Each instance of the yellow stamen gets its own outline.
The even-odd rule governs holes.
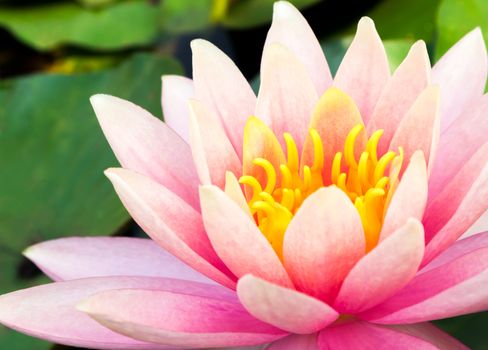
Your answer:
[[[263,168],[266,174],[267,178],[267,182],[266,186],[264,190],[265,192],[269,193],[273,192],[274,189],[276,184],[276,172],[272,164],[268,160],[261,158],[257,158],[253,160],[253,164],[259,166]]]

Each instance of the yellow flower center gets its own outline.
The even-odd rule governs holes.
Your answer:
[[[266,175],[266,184],[261,184],[255,176],[243,175],[238,181],[251,189],[248,201],[249,207],[258,227],[281,258],[284,234],[289,223],[305,199],[319,188],[330,185],[334,185],[341,189],[350,199],[358,211],[363,225],[366,243],[366,250],[369,251],[377,244],[387,207],[398,182],[398,178],[403,160],[403,151],[400,147],[398,153],[391,150],[379,157],[376,149],[384,130],[377,130],[370,137],[361,153],[357,152],[356,140],[365,127],[361,124],[352,128],[345,139],[343,152],[336,152],[329,170],[325,168],[323,142],[317,130],[310,128],[310,135],[313,145],[313,164],[301,166],[296,143],[290,133],[283,133],[287,154],[287,161],[276,169],[270,160],[262,158],[254,158],[253,164],[263,169]],[[324,178],[330,178],[330,183],[325,183]]]

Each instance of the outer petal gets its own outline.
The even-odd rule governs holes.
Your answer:
[[[359,215],[351,202],[342,191],[332,186],[325,188],[319,189],[305,200],[290,223],[284,237],[283,254],[285,266],[297,288],[322,300],[331,301],[335,297],[344,278],[353,266],[365,254],[365,242],[363,230]]]
[[[265,48],[273,42],[277,42],[285,46],[292,51],[295,56],[302,62],[314,84],[317,94],[322,94],[332,83],[332,77],[323,51],[313,31],[301,13],[290,3],[286,1],[278,1],[274,3],[273,19],[272,24],[266,39]]]
[[[215,186],[200,186],[200,193],[203,218],[206,230],[214,248],[220,257],[237,277],[250,273],[283,286],[292,286],[291,282],[277,255],[267,240],[257,227],[254,221],[230,198],[223,192]]]
[[[442,131],[446,130],[453,122],[458,117],[463,117],[462,113],[476,100],[483,94],[487,77],[488,67],[487,53],[480,28],[476,28],[465,36],[444,55],[435,65],[432,72],[432,80],[434,84],[439,84],[442,93],[441,100],[441,113],[442,117],[441,126]]]
[[[148,235],[172,254],[193,268],[220,283],[230,287],[234,286],[231,275],[216,254],[211,245],[205,232],[200,214],[165,188],[148,178],[125,169],[108,169],[106,174],[112,182],[119,196],[127,209],[136,222],[141,226]]]
[[[352,43],[342,61],[339,67],[334,80],[334,85],[343,90],[351,96],[359,107],[363,119],[367,124],[380,95],[384,87],[387,83],[390,76],[388,61],[384,47],[371,19],[365,16],[359,21],[356,35]]]
[[[319,350],[317,342],[317,333],[307,335],[297,335],[293,334],[287,337],[277,341],[271,344],[266,350],[294,350],[298,349],[303,350]]]
[[[174,346],[188,348],[201,348],[230,346],[253,345],[264,343],[283,337],[285,333],[252,317],[241,305],[234,294],[222,287],[214,288],[196,284],[183,290],[176,290],[164,291],[160,290],[126,289],[108,291],[97,294],[80,304],[78,308],[88,314],[103,325],[118,332],[134,338]]]
[[[193,81],[190,79],[182,76],[172,75],[166,75],[162,77],[162,99],[161,99],[164,118],[165,123],[169,126],[183,139],[189,144],[189,117],[188,100],[194,97],[194,92]]]
[[[220,123],[210,112],[203,103],[195,100],[189,101],[190,107],[190,141],[193,157],[200,180],[204,184],[214,184],[221,188],[224,188],[226,171],[231,171],[238,174],[241,173],[241,162]]]
[[[270,120],[273,131],[280,138],[284,132],[290,132],[295,139],[300,152],[311,116],[318,97],[315,88],[305,68],[289,49],[277,43],[273,43],[266,46],[263,55],[261,65],[261,83],[256,108],[256,115],[263,120]]]
[[[410,159],[414,152],[418,150],[422,150],[430,170],[433,164],[435,151],[439,137],[439,88],[436,86],[429,86],[422,92],[405,116],[398,127],[391,141],[390,149],[397,149],[401,146],[404,150],[406,159]]]
[[[438,257],[441,261],[432,260],[433,266],[421,270],[418,274],[407,286],[394,296],[376,307],[364,313],[361,317],[376,323],[398,324],[419,322],[423,321],[450,317],[484,310],[488,309],[488,294],[486,288],[488,281],[488,240],[475,241],[481,245],[474,247],[471,241],[462,240],[454,244],[455,250],[452,254],[447,251],[445,256]]]
[[[390,326],[381,326],[359,321],[354,321],[327,328],[320,333],[318,341],[319,349],[327,350],[331,349],[338,350],[363,349],[366,343],[368,349],[386,349],[409,350],[413,349],[426,350],[466,350],[467,348],[456,340],[430,324],[419,324],[406,327]]]
[[[45,242],[29,247],[23,254],[34,262],[41,270],[54,280],[59,281],[102,276],[141,276],[174,278],[199,282],[210,283],[215,283],[189,267],[164,250],[153,241],[148,239],[121,237],[73,237],[69,238],[58,239]]]
[[[48,284],[0,296],[0,322],[9,327],[24,333],[56,343],[87,348],[100,349],[165,349],[170,348],[155,344],[150,344],[135,340],[113,332],[106,328],[101,326],[84,314],[76,310],[75,306],[83,299],[95,293],[111,289],[128,288],[167,289],[173,284],[175,288],[182,288],[191,282],[144,277],[105,277],[101,278],[93,278]]]
[[[365,256],[356,264],[343,282],[337,298],[334,303],[334,307],[343,313],[352,314],[362,311],[378,304],[405,286],[415,275],[422,260],[424,249],[424,234],[422,225],[419,221],[410,219],[405,225],[396,231]]]
[[[189,146],[169,128],[162,122],[140,107],[129,102],[109,95],[94,95],[90,99],[104,133],[120,163],[123,167],[136,171],[149,177],[162,184],[192,205],[198,207],[197,189],[198,179],[193,164]]]
[[[404,224],[408,218],[414,218],[418,220],[422,220],[427,200],[428,184],[426,164],[422,151],[416,151],[413,155],[407,168],[404,173],[387,209],[382,229],[379,240],[383,240]]]
[[[237,288],[238,297],[243,305],[254,317],[291,333],[302,334],[309,334],[320,330],[335,321],[340,316],[336,311],[326,304],[305,294],[271,283],[250,275],[245,275],[238,281]]]
[[[430,74],[431,70],[429,58],[426,46],[423,41],[417,41],[411,48],[407,56],[391,77],[384,89],[375,107],[368,125],[368,133],[370,134],[376,130],[380,129],[384,130],[382,137],[378,146],[379,153],[381,154],[386,152],[393,136],[400,123],[417,98],[430,82]]]
[[[192,40],[191,45],[193,56],[193,76],[196,98],[203,102],[217,113],[230,140],[239,156],[241,156],[242,148],[242,137],[245,123],[249,116],[253,115],[256,102],[256,98],[249,84],[236,66],[225,54],[212,44],[202,39]]]

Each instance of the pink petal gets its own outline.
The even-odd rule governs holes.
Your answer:
[[[334,86],[343,90],[352,97],[358,106],[362,116],[363,120],[367,123],[384,88],[390,77],[388,61],[383,44],[375,28],[374,22],[369,17],[364,17],[359,21],[357,32],[355,37],[344,57],[339,67],[334,80]]]
[[[265,237],[259,230],[255,223],[236,203],[217,187],[213,186],[200,186],[200,194],[204,224],[211,242],[217,253],[233,273],[238,277],[251,273],[266,280],[285,286],[293,286],[281,262],[273,249]]]
[[[248,82],[236,66],[225,54],[212,44],[202,39],[192,40],[191,45],[193,56],[193,78],[196,98],[206,104],[219,117],[226,132],[235,150],[240,157],[242,154],[242,137],[245,124],[248,118],[253,115],[256,102],[256,98]]]
[[[235,284],[231,279],[231,275],[216,254],[211,245],[205,232],[200,214],[172,193],[168,189],[146,177],[126,169],[108,169],[105,174],[111,181],[124,205],[134,219],[143,229],[147,234],[170,253],[180,259],[194,269],[224,285],[232,288]]]
[[[429,168],[431,168],[434,160],[433,156],[439,139],[439,88],[436,86],[429,86],[421,93],[410,109],[400,123],[391,141],[390,149],[397,149],[401,146],[404,150],[404,158],[409,160],[415,151],[420,150],[423,152]]]
[[[428,206],[423,221],[425,229],[427,246],[424,261],[424,265],[431,260],[459,238],[486,210],[488,206],[488,164],[486,163],[488,156],[488,143],[486,143],[472,158],[468,160],[460,171],[448,184],[444,189]]]
[[[300,152],[313,110],[318,99],[317,93],[309,75],[302,63],[295,57],[292,51],[277,43],[273,43],[266,46],[264,50],[261,65],[261,81],[256,108],[256,116],[262,119],[271,121],[271,127],[284,146],[284,140],[280,137],[286,132],[291,133],[297,144]]]
[[[140,107],[127,101],[108,95],[94,95],[90,99],[104,133],[121,165],[126,168],[136,171],[149,177],[165,186],[194,207],[198,207],[198,199],[197,195],[198,178],[194,168],[189,146],[172,130],[165,124]]]
[[[317,94],[322,94],[332,83],[332,77],[323,51],[313,31],[302,14],[290,3],[285,1],[279,1],[274,3],[273,12],[273,20],[265,42],[265,48],[275,42],[282,44],[292,51],[295,56],[302,62],[314,84]]]
[[[415,275],[422,260],[424,249],[424,234],[422,225],[418,220],[410,219],[405,225],[397,230],[361,259],[352,269],[343,282],[337,298],[333,304],[335,308],[343,313],[352,314],[365,310],[378,304],[395,293],[407,284]]]
[[[382,229],[379,240],[383,240],[404,224],[408,218],[414,218],[418,220],[422,220],[427,200],[428,184],[426,164],[423,153],[417,150],[413,155],[408,166],[405,171],[387,209]]]
[[[253,217],[252,216],[250,209],[245,196],[242,190],[241,186],[236,177],[232,172],[226,172],[226,177],[225,188],[224,190],[227,196],[228,196],[237,204],[238,204],[249,217]]]
[[[342,191],[335,187],[326,187],[318,190],[307,198],[299,209],[290,223],[284,237],[283,254],[285,266],[297,289],[325,301],[332,301],[339,289],[341,283],[352,267],[365,254],[365,238],[359,214],[347,196]]]
[[[487,52],[480,28],[477,28],[466,35],[451,48],[436,64],[433,68],[432,75],[432,80],[434,84],[438,84],[441,89],[441,130],[444,131],[458,118],[464,118],[464,111],[476,100],[483,94],[487,77],[488,67]]]
[[[293,334],[287,337],[272,343],[266,350],[298,350],[296,349],[305,350],[319,350],[317,342],[317,333],[307,335],[299,335]]]
[[[159,246],[154,241],[147,239],[120,237],[72,237],[44,242],[30,247],[23,253],[51,278],[56,281],[69,280],[91,277],[116,276],[141,276],[174,278],[207,283],[213,282],[174,257]]]
[[[327,350],[331,349],[338,350],[364,349],[366,344],[368,349],[382,349],[409,350],[413,349],[430,350],[466,350],[467,348],[456,340],[428,323],[405,326],[381,326],[359,321],[352,321],[327,328],[320,332],[318,340],[319,349]]]
[[[197,171],[199,175],[201,183],[206,184],[214,184],[221,188],[224,188],[226,171],[231,171],[235,173],[241,173],[241,162],[220,123],[210,112],[203,103],[193,100],[190,103],[190,144]]]
[[[264,322],[291,333],[302,334],[309,334],[320,330],[335,321],[340,316],[336,311],[326,304],[314,298],[291,289],[286,288],[266,281],[248,274],[240,278],[237,285],[237,293],[240,300],[243,305],[251,315]]]
[[[488,283],[488,240],[484,239],[475,241],[481,245],[474,245],[472,241],[463,242],[464,240],[454,243],[455,250],[452,254],[446,251],[446,255],[438,257],[441,261],[432,260],[433,266],[421,270],[413,280],[397,294],[371,310],[364,313],[361,317],[376,323],[385,323],[392,324],[413,323],[456,316],[488,309],[488,293],[486,287]]]
[[[391,77],[385,87],[375,107],[368,125],[368,133],[370,134],[379,129],[384,129],[378,148],[380,154],[387,152],[392,138],[400,123],[417,98],[430,82],[430,74],[431,70],[429,58],[426,46],[423,41],[417,41],[411,48],[407,56]]]
[[[189,143],[189,117],[188,100],[194,97],[193,81],[190,79],[182,76],[172,75],[166,75],[162,77],[162,105],[164,120],[168,126],[174,130],[182,139]]]
[[[261,344],[278,339],[287,334],[252,317],[240,304],[235,294],[222,287],[195,284],[183,290],[170,290],[124,289],[107,291],[93,295],[77,307],[103,325],[117,332],[136,339],[147,340],[157,343],[187,348],[200,348],[251,345]]]
[[[184,290],[191,282],[166,279],[143,277],[101,277],[54,283],[23,290],[0,296],[0,322],[6,326],[35,337],[41,338],[59,344],[97,349],[168,349],[169,347],[141,342],[113,332],[107,328],[103,327],[75,308],[80,301],[96,293],[107,290],[125,288],[168,289]]]
[[[488,210],[483,213],[469,229],[465,232],[463,234],[459,239],[461,239],[469,237],[477,234],[484,231],[488,231]]]

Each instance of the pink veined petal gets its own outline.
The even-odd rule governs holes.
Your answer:
[[[439,85],[441,90],[441,132],[445,131],[457,118],[464,118],[464,111],[476,100],[483,94],[486,82],[488,69],[488,64],[486,48],[480,28],[477,28],[466,35],[451,48],[434,66],[432,72],[432,82]]]
[[[117,332],[133,338],[177,347],[196,348],[253,345],[265,343],[284,337],[287,333],[260,321],[251,316],[242,306],[234,293],[222,287],[199,284],[195,284],[183,290],[167,290],[123,289],[107,291],[93,295],[78,305],[78,309],[86,313],[103,325]]]
[[[144,176],[125,169],[108,169],[106,173],[127,210],[148,235],[169,252],[196,270],[218,282],[231,288],[235,286],[232,275],[218,257],[212,247],[203,227],[202,219],[200,213],[195,210],[164,187]]]
[[[356,35],[341,63],[334,79],[334,86],[343,90],[352,97],[358,106],[364,121],[367,124],[383,89],[390,78],[390,74],[387,56],[382,42],[375,28],[374,23],[369,17],[364,17],[359,21]]]
[[[418,220],[422,220],[427,200],[428,185],[427,170],[426,163],[422,151],[417,151],[412,156],[409,164],[404,173],[387,209],[384,221],[380,235],[380,241],[386,238],[405,223],[408,218],[414,218]]]
[[[488,157],[488,142],[476,152],[476,153],[463,167],[460,171],[443,190],[427,207],[423,221],[425,229],[427,246],[423,266],[440,253],[459,238],[487,209],[488,205],[488,165],[486,161]]]
[[[162,98],[161,98],[164,120],[168,126],[174,130],[182,139],[189,143],[189,113],[188,100],[194,97],[194,92],[193,81],[190,79],[182,76],[172,75],[166,75],[162,77]]]
[[[318,96],[312,81],[303,65],[287,47],[277,43],[271,43],[264,48],[261,64],[261,81],[256,108],[256,116],[263,120],[270,120],[271,127],[284,147],[284,139],[281,137],[286,131],[293,135],[300,153],[306,135],[309,122],[315,105],[318,100]]]
[[[266,350],[298,350],[296,349],[305,350],[319,350],[317,342],[317,332],[309,335],[299,335],[293,334],[282,339],[274,342],[268,347],[267,346]]]
[[[390,149],[397,149],[401,146],[404,150],[404,155],[405,159],[410,159],[414,152],[418,150],[422,150],[429,169],[431,169],[435,158],[435,152],[439,138],[439,88],[436,86],[429,86],[421,93],[410,109],[400,123],[390,143]]]
[[[92,277],[115,276],[138,276],[174,278],[213,284],[214,282],[191,268],[167,252],[150,239],[119,237],[70,237],[43,242],[30,247],[24,251],[24,255],[32,261],[51,278],[56,281],[71,280]]]
[[[300,292],[274,284],[248,274],[240,278],[237,285],[237,293],[240,300],[243,305],[249,313],[258,319],[288,332],[298,334],[309,334],[320,330],[335,321],[340,315],[328,305],[314,298]]]
[[[239,157],[242,157],[242,139],[244,127],[247,120],[254,112],[256,101],[255,95],[245,78],[236,66],[224,53],[211,43],[201,39],[196,39],[191,42],[191,46],[193,55],[193,78],[196,98],[203,102],[213,110],[221,120],[223,127]]]
[[[431,67],[426,46],[423,41],[417,41],[411,48],[407,56],[394,73],[386,85],[375,107],[367,127],[368,135],[379,129],[384,129],[382,137],[378,146],[379,153],[382,154],[388,151],[388,147],[399,124],[422,91],[430,84]]]
[[[465,346],[447,334],[441,331],[432,325],[427,323],[412,325],[407,327],[401,326],[381,326],[359,321],[352,321],[352,322],[340,324],[324,329],[319,335],[318,342],[320,350],[327,350],[331,349],[336,350],[364,349],[367,343],[367,349],[383,349],[410,350],[414,349],[423,350],[468,350]]]
[[[280,285],[292,287],[292,284],[281,262],[273,249],[262,233],[260,232],[253,219],[246,214],[234,201],[218,188],[214,186],[200,186],[200,194],[203,220],[209,238],[216,252],[234,274],[239,277],[249,273]]]
[[[106,277],[90,278],[49,284],[23,290],[0,296],[0,323],[21,332],[56,343],[72,346],[97,349],[169,349],[174,347],[164,347],[158,344],[151,344],[132,339],[114,332],[100,325],[89,317],[77,310],[75,306],[82,300],[96,293],[111,289],[130,288],[160,289],[171,290],[184,290],[192,282],[158,278],[142,277],[123,277]]]
[[[332,76],[323,51],[313,31],[301,13],[290,3],[286,1],[278,1],[274,3],[272,24],[267,36],[264,49],[275,41],[285,46],[292,51],[295,56],[302,62],[314,84],[317,94],[320,95],[332,84]]]
[[[391,296],[403,287],[414,277],[422,260],[424,249],[424,234],[422,225],[418,220],[410,219],[405,225],[394,232],[360,260],[352,269],[344,281],[333,306],[342,313],[353,314],[371,308]]]
[[[172,130],[165,124],[140,107],[128,101],[107,95],[93,95],[90,100],[95,111],[103,131],[121,165],[125,168],[136,171],[153,179],[168,188],[194,207],[199,208],[197,193],[198,179],[193,163],[189,146]]]
[[[224,189],[226,171],[231,171],[235,173],[241,173],[241,162],[220,123],[210,112],[203,103],[195,100],[189,101],[190,109],[190,143],[195,164],[198,173],[202,184],[213,184]]]
[[[432,261],[433,266],[422,269],[408,285],[395,295],[376,307],[360,315],[360,317],[376,323],[393,324],[413,323],[450,317],[481,311],[488,309],[488,292],[486,288],[488,281],[488,241],[484,239],[476,242],[480,246],[474,246],[472,241],[463,242],[464,240],[459,241],[454,244],[455,250],[451,255],[448,250],[439,258],[440,262]]]
[[[365,241],[363,229],[359,215],[356,209],[344,193],[334,186],[317,190],[305,200],[290,223],[285,234],[283,246],[283,256],[285,266],[297,289],[327,302],[332,301],[336,295],[343,280],[354,265],[365,254]]]

